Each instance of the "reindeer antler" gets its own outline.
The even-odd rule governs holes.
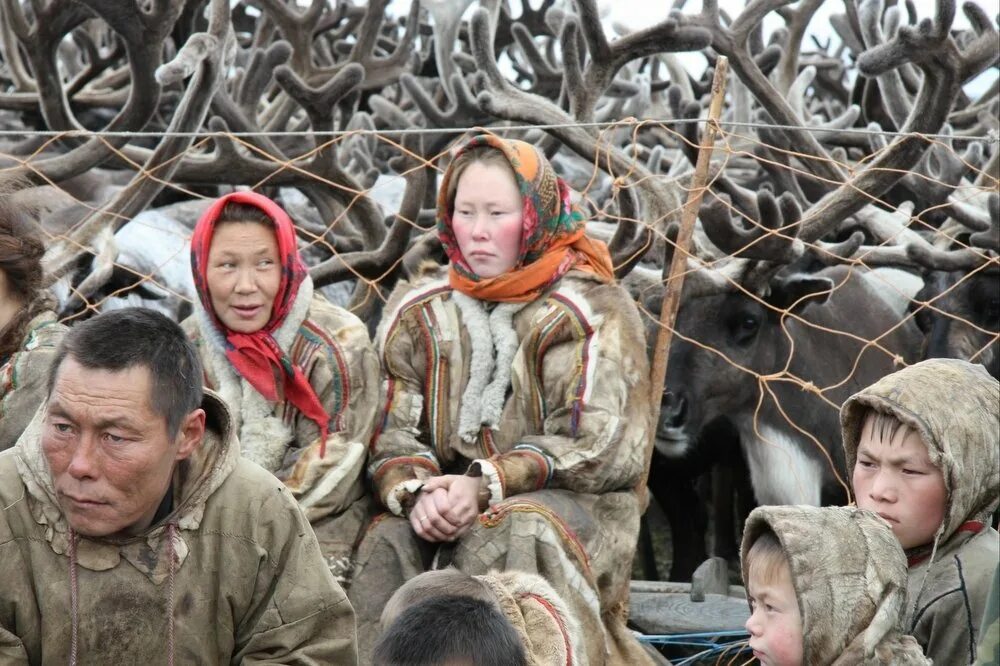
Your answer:
[[[571,113],[582,122],[591,122],[597,99],[608,87],[621,67],[630,61],[664,52],[695,51],[707,47],[711,40],[711,34],[704,28],[689,24],[682,14],[675,12],[663,21],[649,28],[624,36],[612,43],[608,42],[602,29],[595,0],[576,0],[580,18],[567,16],[561,37],[563,49],[563,64],[568,86]],[[579,67],[583,61],[577,47],[576,32],[581,26],[591,61],[584,72]]]
[[[954,14],[954,0],[938,0],[936,20],[925,19],[917,26],[901,26],[893,40],[868,50],[858,60],[859,69],[865,76],[876,76],[910,62],[915,63],[925,75],[917,99],[903,130],[905,135],[895,141],[865,169],[811,207],[805,214],[801,237],[806,243],[818,240],[836,224],[859,210],[873,199],[879,197],[919,160],[928,143],[916,135],[934,133],[940,130],[947,117],[961,81],[962,73],[968,65],[968,58],[976,55],[962,55],[949,34]]]
[[[805,249],[803,244],[797,237],[802,212],[794,195],[786,191],[777,198],[768,190],[762,189],[757,194],[757,208],[760,220],[748,220],[752,226],[748,229],[734,223],[728,198],[720,197],[702,207],[700,217],[705,232],[711,242],[726,254],[742,258],[781,263],[789,263],[802,255]]]
[[[731,68],[770,116],[774,123],[786,126],[783,131],[798,151],[811,158],[802,160],[805,168],[827,183],[836,184],[845,181],[845,176],[812,134],[800,128],[805,122],[796,115],[783,96],[771,83],[761,69],[750,50],[748,41],[768,13],[789,4],[793,0],[752,0],[728,28],[722,26],[717,0],[703,0],[701,14],[687,17],[688,22],[707,28],[712,34],[711,46],[716,52],[729,58]]]
[[[180,78],[194,77],[175,113],[168,131],[170,135],[163,138],[142,169],[142,176],[134,179],[105,207],[92,213],[76,228],[68,239],[60,239],[46,252],[46,265],[50,274],[57,277],[62,276],[76,263],[80,247],[86,247],[102,231],[113,233],[146,207],[170,180],[178,166],[177,155],[184,153],[195,139],[189,134],[201,127],[208,112],[210,100],[221,83],[226,68],[225,57],[232,43],[227,0],[211,0],[209,32],[192,35],[175,59],[157,70],[157,75],[164,84]]]
[[[74,2],[55,0],[34,3],[35,22],[29,23],[17,2],[7,0],[5,16],[11,20],[13,30],[29,55],[38,91],[38,101],[47,124],[52,130],[65,131],[83,129],[72,114],[55,63],[55,51],[63,37],[85,20],[95,15],[101,17],[121,37],[128,58],[129,74],[128,96],[124,105],[105,129],[109,131],[140,130],[156,111],[161,86],[155,80],[154,71],[160,63],[163,44],[181,11],[185,0],[155,0],[147,12],[136,3],[121,3],[114,0],[81,0]],[[27,181],[35,185],[62,181],[86,171],[109,159],[128,142],[128,137],[115,136],[103,139],[93,138],[64,155],[46,159],[4,173],[4,182]]]

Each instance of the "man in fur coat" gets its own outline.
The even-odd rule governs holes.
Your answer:
[[[15,446],[0,456],[0,664],[324,663],[357,664],[353,608],[324,563],[316,540],[300,507],[281,483],[254,463],[241,458],[230,413],[216,395],[202,391],[200,361],[177,324],[150,310],[128,309],[109,312],[72,327],[58,350],[50,378],[48,400]]]

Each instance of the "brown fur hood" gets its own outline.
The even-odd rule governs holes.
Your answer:
[[[769,527],[776,535],[787,557],[802,619],[803,641],[803,663],[812,665],[885,664],[919,666],[930,664],[914,639],[901,633],[906,598],[907,570],[906,558],[888,524],[871,512],[849,507],[768,506],[755,509],[746,520],[741,551],[741,564],[744,581],[748,576],[747,552],[756,539]]]
[[[946,513],[935,539],[942,543],[946,542],[964,522],[974,520],[986,523],[1000,500],[1000,385],[982,366],[954,359],[930,359],[887,376],[848,399],[841,409],[843,439],[848,471],[854,468],[863,421],[868,410],[889,413],[919,432],[928,449],[930,461],[942,471],[948,494]]]

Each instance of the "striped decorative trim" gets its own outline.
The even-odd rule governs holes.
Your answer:
[[[537,594],[529,592],[522,592],[517,595],[517,599],[530,599],[540,604],[552,617],[555,621],[559,629],[562,636],[566,653],[566,666],[572,666],[574,659],[573,649],[570,636],[561,613],[545,598]]]
[[[383,351],[388,345],[388,341],[391,340],[397,329],[400,322],[409,310],[415,307],[423,304],[439,295],[450,292],[451,289],[447,282],[439,283],[432,285],[425,289],[416,291],[409,299],[403,302],[392,316],[391,323],[384,335],[380,336],[379,342],[382,342],[382,347]]]
[[[392,367],[385,353],[399,329],[399,325],[403,318],[412,308],[424,305],[439,295],[450,293],[451,289],[446,281],[438,281],[416,290],[392,312],[386,312],[382,323],[390,322],[386,330],[380,326],[376,336],[376,341],[383,366],[388,376],[386,398],[381,420],[377,424],[371,440],[372,449],[379,437],[387,426],[395,394],[395,378],[397,374]]]
[[[429,453],[425,455],[400,456],[380,461],[372,471],[372,481],[375,485],[379,481],[389,469],[402,465],[408,465],[426,468],[435,475],[440,475],[441,471],[436,459]]]
[[[575,302],[564,295],[557,292],[549,296],[552,300],[560,304],[568,315],[567,320],[573,325],[583,342],[579,347],[578,354],[578,366],[580,375],[573,402],[570,423],[570,437],[576,437],[578,433],[580,420],[583,408],[593,386],[593,378],[596,364],[590,363],[591,358],[596,357],[596,347],[597,337],[594,329],[582,311]]]
[[[336,368],[335,385],[335,404],[334,413],[330,414],[331,422],[330,432],[338,432],[344,429],[344,413],[350,401],[350,372],[341,346],[322,329],[307,319],[300,328],[291,350],[291,357],[301,368],[306,368],[308,359],[319,350],[323,350],[332,369]]]
[[[446,423],[447,412],[445,403],[448,391],[447,360],[441,353],[437,338],[438,323],[431,307],[425,303],[420,310],[421,317],[419,321],[424,342],[427,362],[426,367],[424,394],[425,398],[424,403],[425,415],[431,447],[439,454],[445,443],[444,431]]]
[[[386,395],[381,417],[377,423],[369,444],[369,450],[373,451],[377,441],[387,426],[390,414],[391,414],[393,401],[395,396],[395,389],[396,381],[393,375],[389,373],[386,383]]]
[[[559,309],[551,309],[543,318],[539,327],[534,329],[529,345],[529,349],[535,349],[535,354],[526,354],[529,365],[528,376],[532,378],[532,403],[535,426],[538,432],[542,431],[547,412],[544,394],[543,362],[545,353],[551,345],[564,314]]]
[[[494,442],[492,429],[485,426],[480,429],[479,442],[484,453],[487,458],[491,457],[497,454],[497,450]]]
[[[539,475],[539,480],[535,489],[540,490],[548,486],[554,473],[554,462],[551,456],[543,450],[530,444],[518,443],[507,455],[523,455],[535,459],[543,473]]]
[[[550,509],[541,503],[516,497],[500,503],[479,516],[479,522],[485,528],[490,529],[499,526],[508,515],[515,512],[538,514],[553,525],[562,540],[576,559],[588,580],[593,580],[589,557],[578,538],[565,522]]]

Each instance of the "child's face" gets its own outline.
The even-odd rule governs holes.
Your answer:
[[[764,666],[801,666],[803,655],[803,638],[801,617],[787,562],[782,564],[773,580],[764,581],[758,572],[751,570],[747,587],[752,613],[745,626],[750,635],[749,645],[758,661]]]
[[[941,471],[930,462],[927,449],[918,432],[901,426],[889,441],[883,440],[873,426],[874,418],[868,417],[863,425],[852,481],[858,507],[875,512],[887,521],[904,549],[925,545],[932,541],[945,516],[947,492]]]
[[[520,256],[520,246],[522,234],[522,199],[515,179],[509,168],[500,165],[472,162],[462,173],[457,184],[452,221],[452,229],[462,254],[471,269],[481,278],[492,278],[505,273],[516,265]]]

